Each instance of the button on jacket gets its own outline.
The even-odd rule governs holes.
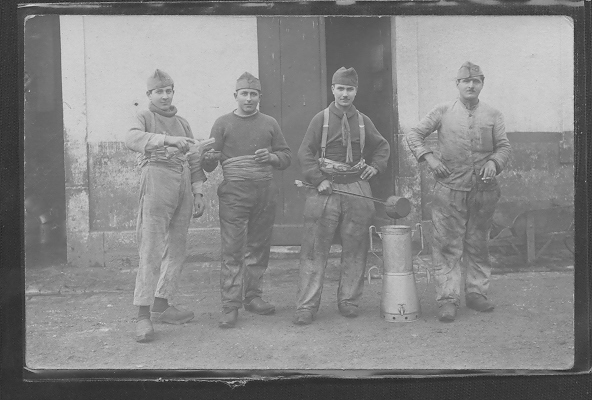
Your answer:
[[[438,130],[438,142],[439,158],[452,173],[446,178],[435,178],[443,185],[454,190],[469,191],[476,185],[480,170],[487,161],[491,160],[495,162],[498,175],[505,168],[511,151],[511,147],[506,135],[504,121],[501,112],[480,101],[474,110],[468,110],[460,99],[454,101],[438,105],[420,121],[418,125],[410,130],[406,135],[407,143],[418,161],[422,161],[422,156],[435,151],[426,145],[425,138],[433,132]]]

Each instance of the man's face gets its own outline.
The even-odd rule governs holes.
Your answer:
[[[254,89],[239,89],[234,95],[238,105],[238,109],[239,114],[244,115],[249,115],[254,113],[257,109],[258,103],[259,105],[261,95],[259,91]]]
[[[461,98],[468,101],[473,101],[477,100],[482,89],[484,83],[483,78],[479,76],[465,78],[457,81],[457,86]]]
[[[171,105],[174,94],[173,86],[166,86],[168,87],[154,89],[150,91],[147,95],[153,105],[158,108],[162,110],[169,110]]]
[[[357,93],[357,87],[339,84],[333,84],[332,87],[332,92],[335,99],[335,103],[343,108],[348,108],[353,102]]]

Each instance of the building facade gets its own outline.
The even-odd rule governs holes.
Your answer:
[[[312,116],[331,102],[330,77],[341,66],[357,68],[361,88],[354,104],[370,117],[392,148],[388,171],[372,183],[374,196],[384,198],[394,194],[412,199],[413,213],[396,223],[412,224],[428,219],[432,176],[414,160],[402,136],[437,103],[457,97],[454,77],[459,66],[468,59],[481,66],[487,76],[480,99],[503,111],[507,131],[514,150],[509,166],[500,179],[503,195],[495,217],[499,224],[508,225],[522,210],[560,205],[573,205],[573,137],[574,133],[573,26],[565,17],[494,16],[295,17],[217,16],[92,16],[64,15],[51,24],[59,33],[59,51],[53,52],[61,72],[61,98],[63,118],[63,157],[64,189],[68,261],[76,265],[104,265],[135,252],[135,228],[139,174],[134,155],[122,145],[122,137],[135,110],[146,105],[145,80],[157,67],[166,71],[175,79],[175,100],[180,115],[188,120],[197,138],[207,138],[215,118],[236,108],[233,96],[235,79],[246,70],[260,77],[263,89],[261,111],[276,118],[295,155]],[[275,178],[280,188],[280,205],[277,210],[274,245],[299,245],[305,194],[293,184],[301,177],[296,157],[288,170],[276,172]],[[208,209],[202,217],[190,224],[189,252],[219,246],[216,186],[221,180],[220,170],[208,175],[205,196]],[[393,223],[378,206],[376,224]]]

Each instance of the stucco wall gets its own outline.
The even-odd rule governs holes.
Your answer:
[[[83,16],[85,49],[84,58],[86,74],[88,141],[92,142],[121,140],[120,136],[126,127],[125,112],[134,108],[135,102],[144,107],[147,103],[146,90],[146,78],[158,68],[168,72],[175,82],[175,92],[174,103],[177,107],[180,115],[186,118],[197,137],[208,138],[213,121],[223,113],[230,112],[235,106],[233,95],[236,78],[246,70],[258,73],[256,17],[180,16]]]
[[[429,219],[429,202],[433,178],[423,165],[418,165],[401,136],[413,126],[436,104],[454,99],[458,94],[455,84],[456,73],[461,64],[467,60],[482,66],[486,79],[480,99],[499,109],[504,115],[507,131],[514,151],[507,169],[500,178],[503,194],[497,219],[506,224],[514,214],[526,208],[573,203],[573,157],[573,130],[574,118],[573,95],[573,25],[570,19],[560,16],[393,16],[392,32],[394,44],[394,74],[396,85],[399,120],[399,157],[400,175],[397,182],[398,192],[414,199],[414,213],[408,218],[408,222]],[[430,140],[437,139],[434,133]]]
[[[101,265],[109,247],[135,246],[133,231],[135,224],[139,170],[135,165],[135,155],[123,146],[122,141],[130,120],[137,108],[147,107],[146,79],[158,68],[168,72],[175,82],[174,103],[180,116],[186,117],[196,138],[207,138],[216,118],[233,110],[236,105],[233,96],[236,79],[246,70],[258,75],[257,17],[211,16],[61,16],[62,70],[66,172],[68,251],[68,260],[82,265],[94,258]],[[205,194],[209,207],[203,217],[192,223],[190,242],[197,242],[201,237],[217,243],[217,208],[216,186],[221,177],[220,171],[209,174]]]

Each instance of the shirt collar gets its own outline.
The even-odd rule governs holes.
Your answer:
[[[473,112],[479,108],[481,102],[479,99],[476,105],[471,108],[470,108],[462,102],[463,101],[459,98],[457,98],[457,101],[462,108],[469,112]]]
[[[329,107],[330,111],[336,115],[341,119],[342,118],[344,113],[336,107],[334,100],[330,105]],[[358,112],[354,105],[352,104],[346,113],[348,119],[350,118]]]
[[[233,114],[237,117],[245,119],[248,118],[253,117],[259,113],[259,110],[257,110],[253,113],[248,115],[241,115],[237,114],[237,110],[236,108],[233,112]]]

